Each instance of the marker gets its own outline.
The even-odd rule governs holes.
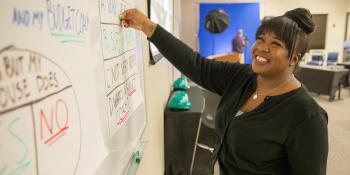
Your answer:
[[[135,153],[135,161],[136,163],[140,163],[141,159],[140,151],[138,149]]]

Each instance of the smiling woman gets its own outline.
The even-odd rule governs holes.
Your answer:
[[[266,174],[283,175],[287,174],[300,175],[326,175],[328,148],[328,132],[327,127],[328,117],[326,111],[319,106],[307,92],[298,80],[294,77],[293,72],[305,53],[307,47],[308,35],[315,29],[309,9],[297,8],[263,23],[256,33],[257,38],[252,49],[253,62],[252,66],[206,59],[155,23],[151,21],[143,14],[135,9],[124,11],[121,16],[121,21],[124,26],[133,28],[143,31],[148,38],[169,61],[180,71],[199,85],[222,96],[216,115],[215,127],[218,139],[213,152],[213,163],[218,160],[221,174],[247,174],[251,175]]]

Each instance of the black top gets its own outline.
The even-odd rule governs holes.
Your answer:
[[[257,76],[252,70],[250,65],[235,64],[227,62],[222,62],[206,59],[202,57],[196,52],[166,31],[158,25],[152,37],[149,39],[169,61],[185,75],[201,86],[222,96],[221,100],[218,107],[216,117],[216,125],[215,129],[218,137],[214,152],[213,163],[218,157],[220,168],[220,173],[224,175],[228,174],[233,175],[325,175],[326,171],[328,148],[328,140],[327,125],[328,119],[327,114],[312,98],[303,87],[291,91],[281,95],[266,97],[263,103],[252,111],[237,117],[233,117],[244,103],[252,94],[256,87],[256,80]]]

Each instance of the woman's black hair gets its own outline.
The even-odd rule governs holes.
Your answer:
[[[304,8],[297,8],[286,12],[284,15],[273,18],[263,22],[259,27],[256,33],[256,38],[263,33],[267,33],[272,32],[278,37],[287,45],[288,52],[289,61],[295,53],[300,53],[301,55],[299,62],[304,55],[307,49],[308,45],[308,38],[309,34],[313,32],[315,28],[315,25],[312,20],[312,16],[309,10]]]

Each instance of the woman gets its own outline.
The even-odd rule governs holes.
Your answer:
[[[287,12],[282,16],[275,17],[263,23],[256,32],[256,40],[252,48],[253,65],[243,65],[204,59],[197,53],[135,9],[126,10],[120,15],[122,25],[140,30],[146,34],[148,38],[170,62],[184,74],[201,86],[222,96],[216,115],[216,132],[218,137],[214,152],[213,160],[219,162],[221,174],[250,175],[326,175],[327,156],[328,152],[327,114],[312,98],[298,80],[294,77],[293,72],[306,52],[309,34],[313,32],[315,26],[311,19],[311,14],[307,9],[298,8]]]

